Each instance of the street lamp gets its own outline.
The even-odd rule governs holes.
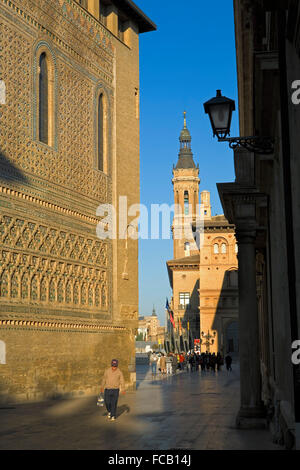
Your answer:
[[[206,335],[202,330],[201,335],[203,339],[201,339],[201,344],[204,344],[206,347],[206,349],[209,353],[210,351],[210,345],[211,347],[214,343],[214,339],[216,335],[216,331],[214,331],[212,335],[209,333],[209,329]],[[205,338],[205,342],[204,340]]]
[[[213,137],[217,136],[219,142],[229,142],[230,148],[235,149],[241,147],[246,148],[248,151],[260,154],[272,154],[274,151],[273,139],[269,137],[249,136],[251,137],[226,137],[230,135],[230,129],[232,117],[232,113],[235,109],[235,101],[221,95],[221,90],[217,90],[217,96],[204,103],[204,107],[205,113],[209,115],[209,116],[213,131]]]

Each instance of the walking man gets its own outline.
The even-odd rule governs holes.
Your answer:
[[[157,366],[158,358],[156,354],[152,353],[151,352],[150,359],[150,363],[152,371],[152,375],[155,376],[157,371]]]
[[[108,418],[112,421],[116,420],[117,405],[119,396],[119,392],[121,388],[122,394],[125,394],[125,383],[123,374],[118,367],[118,359],[113,359],[111,363],[111,367],[105,370],[101,385],[101,394],[104,390],[104,400],[105,404],[108,414]]]

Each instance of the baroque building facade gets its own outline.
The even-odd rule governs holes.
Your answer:
[[[1,107],[0,151],[0,340],[1,344],[0,395],[2,400],[33,400],[55,395],[98,391],[99,378],[113,356],[119,357],[128,387],[135,385],[135,348],[134,339],[138,316],[138,289],[137,242],[129,238],[126,224],[118,238],[98,237],[101,218],[106,214],[98,208],[102,204],[111,204],[118,209],[119,196],[127,196],[129,205],[139,202],[139,34],[155,30],[155,26],[131,1],[67,0],[0,0],[1,78],[6,90],[5,103]]]
[[[240,136],[270,137],[274,144],[273,153],[266,154],[257,150],[250,151],[238,147],[234,152],[236,182],[217,184],[226,218],[235,225],[239,249],[238,257],[240,320],[240,359],[241,381],[240,409],[237,419],[237,426],[251,428],[265,426],[270,428],[274,442],[284,444],[287,448],[300,447],[300,371],[299,358],[293,358],[293,352],[300,339],[300,311],[299,307],[300,251],[299,237],[300,217],[300,202],[299,181],[300,175],[299,152],[299,133],[300,111],[299,102],[300,46],[300,6],[298,1],[234,0],[239,106]]]
[[[229,223],[223,215],[212,216],[210,200],[210,194],[207,190],[201,192],[199,205],[199,167],[195,165],[191,148],[191,136],[186,124],[186,117],[184,112],[184,126],[179,138],[180,144],[179,160],[173,170],[173,183],[175,207],[175,213],[172,227],[174,252],[174,259],[167,262],[168,273],[173,295],[170,306],[174,316],[174,327],[169,323],[169,336],[167,342],[179,351],[194,348],[195,344],[199,345],[201,352],[238,353],[239,348],[238,333],[237,249],[233,225]]]
[[[211,216],[210,194],[208,191],[201,191],[201,209],[204,220],[204,228],[203,239],[201,243],[199,269],[200,273],[199,280],[200,334],[201,351],[221,352],[223,357],[228,353],[237,356],[239,352],[238,313],[238,292],[237,255],[237,245],[233,225],[228,222],[224,215]]]

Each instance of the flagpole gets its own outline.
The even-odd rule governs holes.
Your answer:
[[[166,329],[166,333],[168,333],[168,329],[169,331],[168,326],[168,313],[166,309],[166,315],[165,313],[166,317],[166,326],[165,324]]]

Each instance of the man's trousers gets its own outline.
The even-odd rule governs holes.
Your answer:
[[[115,417],[116,418],[117,405],[119,394],[119,389],[105,389],[104,393],[104,397],[105,405],[107,410],[111,415],[111,417]]]

